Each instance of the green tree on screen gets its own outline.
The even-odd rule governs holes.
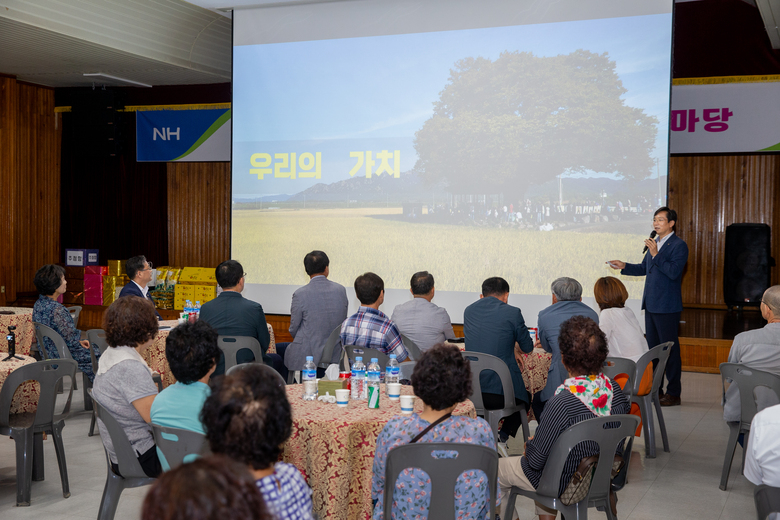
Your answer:
[[[564,172],[611,172],[627,179],[644,179],[653,164],[650,154],[656,138],[658,119],[627,105],[621,96],[627,92],[615,71],[615,64],[607,55],[578,50],[567,55],[539,57],[527,52],[504,52],[494,61],[484,58],[467,58],[457,61],[439,100],[434,103],[434,115],[416,132],[414,144],[419,158],[415,168],[426,182],[446,181],[453,193],[501,193],[520,198],[529,184],[541,184]]]

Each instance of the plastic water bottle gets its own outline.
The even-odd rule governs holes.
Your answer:
[[[306,361],[302,370],[303,392],[303,399],[309,401],[313,401],[317,399],[318,393],[316,374],[316,366],[313,361],[313,356],[306,356]]]
[[[200,313],[201,309],[201,303],[200,301],[196,301],[195,306],[195,312],[197,317],[199,318]]]
[[[367,390],[365,384],[366,375],[365,366],[362,361],[362,357],[356,357],[353,366],[352,364],[351,385],[351,400],[366,399],[366,395],[363,390]]]
[[[371,358],[371,362],[368,366],[367,375],[367,387],[366,391],[368,402],[368,408],[379,408],[380,386],[380,375],[381,371],[377,358]]]
[[[399,365],[397,361],[397,356],[394,354],[389,354],[389,361],[386,367],[385,382],[386,384],[395,383],[399,383],[400,379],[400,370]]]

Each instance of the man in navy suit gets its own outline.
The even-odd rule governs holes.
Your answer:
[[[646,276],[642,305],[645,311],[646,339],[650,348],[669,341],[673,342],[666,368],[666,392],[660,400],[662,406],[673,406],[681,404],[681,361],[678,334],[679,321],[682,308],[681,283],[683,271],[688,258],[688,245],[674,233],[677,216],[676,212],[666,207],[661,207],[654,213],[653,226],[657,234],[656,239],[646,239],[647,252],[641,264],[629,264],[615,259],[609,262],[614,269],[621,269],[621,274],[633,276]]]
[[[131,281],[122,288],[119,295],[120,298],[126,296],[137,296],[148,299],[154,306],[154,301],[150,294],[147,287],[153,277],[153,267],[151,263],[147,261],[143,255],[139,255],[131,258],[126,263],[126,274]],[[159,321],[161,318],[160,314],[155,310],[156,315]]]

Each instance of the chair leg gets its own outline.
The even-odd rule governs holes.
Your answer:
[[[33,454],[33,459],[32,480],[37,482],[45,480],[45,474],[43,442],[43,432],[35,432],[34,435],[32,452]]]
[[[69,484],[67,467],[62,436],[62,431],[64,424],[63,420],[53,425],[52,431],[52,435],[58,462],[64,498],[68,498],[72,495],[69,490]]]
[[[741,474],[744,475],[744,470],[747,450],[750,431],[746,429],[743,433],[742,459]]]
[[[661,433],[664,450],[664,452],[670,453],[667,431],[666,430],[665,423],[659,398],[657,393],[652,395],[652,399],[655,406],[656,413],[658,420]]]
[[[643,426],[643,431],[646,455],[647,458],[656,458],[655,449],[654,426],[652,418],[652,410],[648,407],[648,402],[643,395],[636,401],[640,408]]]
[[[726,449],[725,457],[722,472],[721,480],[719,488],[725,491],[727,488],[727,484],[730,471],[739,433],[739,422],[735,423],[727,423],[730,429],[729,438]]]
[[[119,500],[124,489],[125,479],[114,474],[109,467],[106,482],[101,500],[100,508],[98,514],[98,520],[113,520],[116,512]]]
[[[93,409],[92,400],[88,393],[88,389],[92,387],[92,385],[87,376],[82,371],[82,383],[84,404],[85,410],[90,411]]]
[[[29,428],[22,430],[15,430],[13,436],[15,441],[16,455],[17,495],[17,506],[30,506],[32,474],[33,470],[33,453],[34,435],[33,428]]]
[[[88,434],[90,437],[94,435],[94,429],[96,425],[96,413],[94,409],[93,408],[91,422]]]
[[[521,419],[522,429],[524,440],[526,443],[530,437],[530,430],[528,422],[528,415],[527,411],[521,411]]]

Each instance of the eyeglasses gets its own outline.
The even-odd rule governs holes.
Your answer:
[[[666,222],[669,220],[667,219],[662,217],[660,218],[655,218],[653,219],[653,223],[661,223]]]
[[[151,262],[147,262],[148,264],[148,268],[144,269],[139,270],[141,271],[151,271],[153,268],[153,263]]]

